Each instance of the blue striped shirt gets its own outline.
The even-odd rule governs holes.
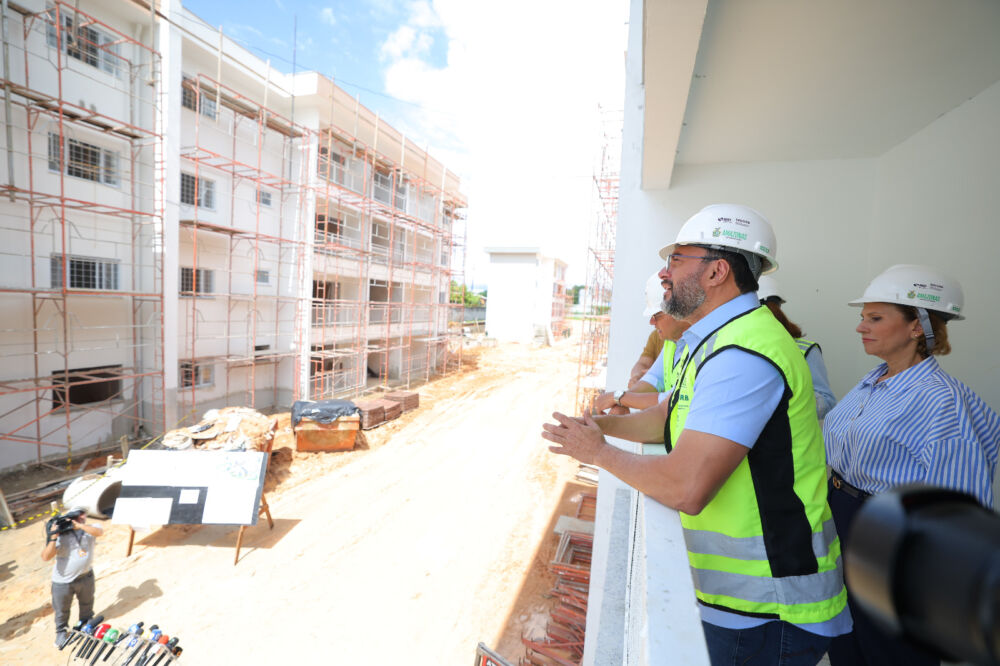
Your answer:
[[[993,506],[992,483],[1000,446],[1000,417],[966,385],[947,374],[932,356],[883,382],[876,382],[888,369],[884,363],[870,372],[827,415],[824,422],[824,437],[829,465],[849,483],[869,493],[880,493],[905,483],[921,483],[970,493],[988,508]]]

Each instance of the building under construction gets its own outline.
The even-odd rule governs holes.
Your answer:
[[[465,200],[455,174],[321,74],[281,74],[176,3],[155,11],[144,3],[91,1],[10,3],[4,17],[4,153],[0,214],[0,310],[5,314],[0,329],[0,469],[28,463],[66,463],[82,450],[145,441],[214,407],[242,405],[265,411],[288,407],[293,400],[354,396],[424,380],[459,363],[461,338],[449,330],[449,284],[462,281]]]

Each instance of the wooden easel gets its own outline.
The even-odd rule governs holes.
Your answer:
[[[258,517],[265,514],[268,521],[269,529],[273,529],[273,525],[274,525],[264,493],[262,491],[260,505],[258,511]],[[234,566],[238,563],[244,532],[248,526],[241,524],[238,534],[234,562]]]
[[[259,518],[262,515],[266,516],[269,525],[269,529],[273,529],[274,524],[264,492],[262,489],[260,502],[257,514]],[[272,419],[272,436],[265,452],[265,462],[263,474],[265,479],[270,462],[274,439],[273,432],[277,426],[277,419]],[[238,562],[244,533],[248,525],[241,525],[238,533],[234,561],[234,567]],[[129,525],[129,537],[126,557],[130,556],[132,551],[135,535],[135,531],[133,527]]]
[[[269,529],[273,529],[274,522],[270,513],[269,506],[266,500],[266,497],[262,491],[260,504],[258,510],[258,517],[262,515],[266,516],[269,525]],[[234,566],[238,563],[244,532],[248,526],[246,525],[241,525],[238,534],[234,562]],[[129,537],[126,557],[131,555],[133,547],[135,535],[135,531],[133,527],[129,525]]]

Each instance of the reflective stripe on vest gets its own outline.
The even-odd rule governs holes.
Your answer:
[[[713,555],[744,560],[766,559],[766,551],[763,536],[733,537],[713,532],[685,528],[684,533],[687,549],[690,554]],[[830,553],[831,548],[838,537],[833,519],[831,518],[823,523],[821,532],[812,532],[812,549],[817,559],[826,558]]]
[[[789,615],[773,611],[771,606],[782,606],[789,608],[799,605],[828,605],[831,599],[836,599],[845,588],[838,557],[837,568],[815,574],[777,578],[772,578],[761,575],[750,575],[717,570],[692,568],[692,574],[700,598],[704,595],[750,601],[760,606],[763,610],[753,614],[767,615],[774,614],[785,619]],[[794,623],[813,622],[809,620],[795,619],[795,614],[788,619]],[[732,596],[734,590],[739,591],[739,597]],[[718,605],[726,605],[713,601],[708,602]],[[748,613],[755,612],[748,609]]]
[[[805,357],[813,347],[819,347],[818,343],[804,338],[794,338],[795,342],[802,353]]]
[[[834,618],[846,605],[846,590],[843,583],[840,544],[827,502],[825,455],[821,433],[816,417],[811,376],[802,351],[765,306],[737,316],[706,337],[693,351],[685,350],[674,369],[667,433],[669,445],[674,445],[683,430],[699,370],[723,350],[737,348],[767,360],[777,369],[785,384],[784,394],[757,441],[706,507],[697,516],[681,513],[690,564],[694,575],[697,598],[703,603],[741,614],[780,619],[797,624],[822,622]]]

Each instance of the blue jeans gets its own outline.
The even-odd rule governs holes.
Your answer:
[[[712,666],[814,666],[819,662],[829,646],[831,639],[806,631],[784,621],[772,621],[746,629],[728,629],[702,622]]]

